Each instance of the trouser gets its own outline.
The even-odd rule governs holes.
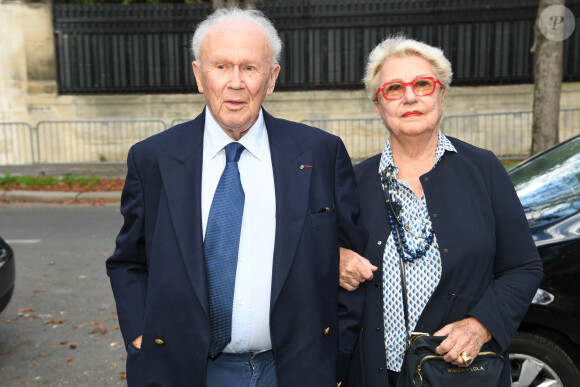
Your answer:
[[[222,353],[214,360],[208,360],[207,373],[207,387],[221,387],[225,386],[238,387],[277,387],[275,367],[273,355],[272,351],[252,353],[254,352],[243,353]]]

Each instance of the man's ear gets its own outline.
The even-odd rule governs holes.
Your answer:
[[[272,70],[269,78],[269,82],[268,86],[267,93],[268,96],[272,94],[274,90],[277,78],[279,74],[281,68],[279,64],[276,64]]]
[[[198,62],[197,61],[193,61],[192,63],[192,67],[196,82],[197,86],[199,92],[203,94],[204,93],[202,84],[201,79],[201,70]]]

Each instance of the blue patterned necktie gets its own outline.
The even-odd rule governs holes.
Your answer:
[[[225,147],[226,155],[226,165],[220,179],[213,198],[208,218],[204,243],[205,257],[205,263],[209,293],[211,340],[209,355],[212,358],[216,357],[226,346],[231,340],[231,331],[233,300],[240,236],[245,195],[242,187],[237,163],[244,148],[239,142],[232,142]]]

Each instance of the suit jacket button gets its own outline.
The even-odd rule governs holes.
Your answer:
[[[154,342],[159,345],[163,345],[164,343],[164,341],[163,340],[158,338],[159,339],[155,339]]]
[[[323,334],[326,335],[329,333],[330,329],[329,327],[328,327],[324,329]]]
[[[383,368],[379,368],[378,371],[380,373],[382,373],[383,372]]]
[[[378,327],[374,330],[378,333],[380,332],[380,327]]]

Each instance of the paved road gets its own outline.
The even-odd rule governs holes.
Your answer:
[[[127,386],[123,376],[126,355],[116,318],[114,302],[104,265],[105,259],[113,252],[115,236],[123,222],[117,204],[95,207],[84,205],[9,204],[0,206],[0,235],[10,243],[15,251],[17,276],[15,293],[7,309],[0,314],[0,385],[4,387],[19,386]]]

